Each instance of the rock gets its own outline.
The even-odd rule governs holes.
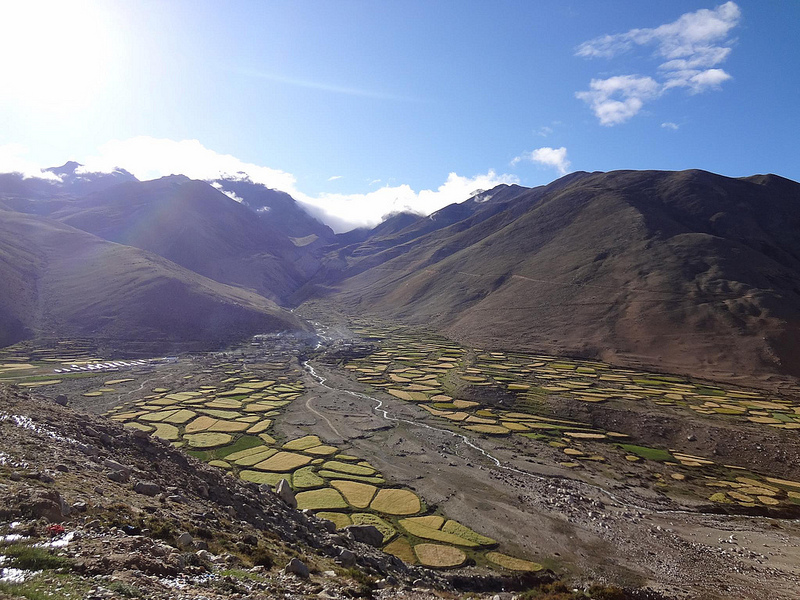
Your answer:
[[[336,524],[333,522],[326,519],[324,519],[320,518],[319,521],[323,528],[329,533],[334,533],[336,530]]]
[[[135,492],[144,495],[153,496],[157,495],[160,491],[160,486],[155,483],[142,481],[138,481],[133,488]]]
[[[188,547],[192,545],[194,540],[192,535],[188,532],[184,531],[178,537],[176,541],[179,547],[183,548]]]
[[[345,548],[340,548],[339,554],[335,560],[335,562],[345,568],[350,568],[356,565],[356,555],[351,551]]]
[[[120,483],[126,483],[129,479],[129,474],[124,471],[114,470],[107,473],[107,478],[112,481]]]
[[[691,435],[687,436],[687,441],[693,442],[697,439],[695,435],[693,434],[689,434]]]
[[[290,562],[286,566],[283,571],[288,574],[291,573],[296,575],[302,578],[309,578],[309,571],[307,566],[303,562],[296,558],[292,558]]]
[[[86,512],[87,508],[87,503],[83,501],[77,501],[72,505],[72,509],[77,512],[82,513],[82,512]]]
[[[40,481],[44,483],[53,483],[56,481],[55,480],[52,476],[47,473],[43,472],[39,473],[34,474],[39,480]]]
[[[129,466],[123,464],[111,459],[105,459],[103,462],[103,466],[112,470],[117,471],[121,471],[126,472],[129,476],[132,470],[133,469]]]
[[[211,553],[204,549],[196,551],[195,555],[203,562],[208,563],[212,563],[216,562],[217,558]]]
[[[282,478],[278,483],[276,490],[277,496],[287,505],[291,508],[297,508],[297,503],[294,492],[292,490],[288,481]]]
[[[59,405],[62,406],[67,406],[68,402],[68,400],[67,396],[63,394],[60,394],[55,397],[54,402]]]
[[[381,547],[383,540],[383,535],[375,526],[369,525],[352,525],[344,528],[343,531],[355,541],[367,544],[377,548]]]
[[[36,495],[30,500],[29,509],[32,514],[35,518],[44,518],[52,522],[60,522],[65,515],[65,506],[63,500],[58,492],[54,490],[43,490]]]

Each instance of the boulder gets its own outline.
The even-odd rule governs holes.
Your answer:
[[[107,474],[107,478],[112,481],[120,483],[126,483],[129,479],[129,475],[127,472],[118,470],[112,470]]]
[[[383,542],[383,535],[374,525],[351,525],[344,528],[343,530],[349,537],[355,541],[367,544],[377,548],[381,547]]]
[[[289,562],[284,569],[284,572],[288,574],[291,573],[296,575],[302,578],[308,578],[310,573],[308,568],[303,562],[296,558],[292,558]]]
[[[103,466],[113,471],[123,472],[128,478],[132,471],[132,467],[123,464],[119,462],[109,458],[108,458],[103,461]]]
[[[192,535],[188,532],[184,531],[178,537],[176,541],[178,546],[182,548],[188,547],[192,545],[194,540]]]
[[[293,491],[290,486],[289,482],[282,478],[278,483],[276,490],[277,496],[287,505],[292,508],[297,508],[297,502]]]
[[[55,397],[55,403],[61,406],[67,406],[68,402],[68,398],[65,394],[60,394]]]
[[[59,522],[69,512],[62,498],[58,492],[54,490],[44,490],[36,493],[30,501],[29,506],[30,513],[36,518],[44,518],[49,521],[54,522]]]
[[[160,491],[160,486],[157,484],[152,482],[138,481],[133,488],[135,492],[141,494],[151,496],[157,495]]]
[[[356,565],[356,555],[351,551],[345,548],[340,548],[339,555],[336,557],[335,562],[345,568],[350,568]]]

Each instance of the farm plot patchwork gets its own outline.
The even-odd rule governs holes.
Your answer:
[[[442,337],[395,327],[385,328],[357,321],[351,328],[361,336],[381,342],[377,352],[346,362],[343,367],[353,373],[358,380],[402,400],[415,403],[435,417],[467,433],[496,437],[521,436],[548,446],[562,453],[561,467],[573,469],[592,469],[592,465],[614,459],[645,469],[658,489],[677,488],[713,502],[751,506],[776,507],[800,504],[800,499],[792,489],[776,485],[772,494],[737,491],[737,477],[764,482],[766,476],[667,448],[650,448],[633,444],[626,434],[598,429],[577,421],[553,418],[548,411],[547,396],[555,395],[585,402],[642,402],[688,410],[714,418],[743,420],[765,426],[787,430],[800,429],[800,404],[795,399],[771,397],[762,393],[669,376],[615,368],[603,363],[515,353],[493,352],[463,348]],[[707,493],[707,486],[726,481],[730,491]],[[462,398],[458,395],[481,399],[492,396],[505,400],[501,404]]]
[[[282,370],[259,372],[258,376],[222,364],[219,385],[179,391],[157,388],[143,400],[115,408],[110,415],[112,419],[170,441],[174,446],[182,446],[196,456],[245,480],[274,485],[285,478],[295,490],[298,508],[312,510],[340,527],[355,524],[375,525],[384,536],[384,548],[404,560],[437,568],[457,567],[471,559],[480,564],[511,569],[488,558],[486,553],[498,545],[496,541],[444,516],[425,514],[432,512],[414,491],[389,486],[383,476],[368,462],[326,443],[316,434],[278,442],[269,432],[274,419],[286,405],[300,397],[304,389],[297,372],[287,365]],[[521,561],[516,565],[527,565],[526,570],[540,570],[539,564]]]

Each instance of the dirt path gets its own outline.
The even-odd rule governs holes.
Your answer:
[[[318,411],[312,407],[311,402],[314,397],[315,396],[311,396],[306,400],[305,405],[310,412],[319,417],[325,422],[333,433],[341,439],[345,439],[343,435],[339,431],[328,418],[328,417]]]

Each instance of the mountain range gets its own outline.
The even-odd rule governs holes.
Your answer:
[[[800,357],[796,345],[800,329],[800,184],[774,175],[730,178],[702,171],[652,171],[576,172],[540,188],[500,185],[426,216],[403,213],[392,215],[375,228],[336,235],[286,194],[246,180],[194,181],[179,175],[143,182],[124,171],[79,175],[76,162],[53,170],[61,182],[0,175],[0,272],[7,289],[0,301],[0,344],[43,335],[83,335],[125,339],[142,335],[178,340],[187,335],[216,346],[249,333],[306,327],[287,309],[313,298],[347,312],[427,325],[458,339],[485,347],[571,355],[698,375],[778,373],[800,377]]]

